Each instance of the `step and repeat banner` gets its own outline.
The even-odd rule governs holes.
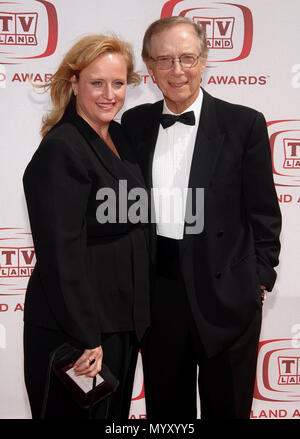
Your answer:
[[[25,168],[40,141],[41,118],[49,108],[49,95],[32,88],[32,81],[41,84],[49,79],[56,69],[66,51],[80,38],[90,33],[113,33],[131,43],[134,48],[137,70],[142,74],[142,83],[136,87],[129,87],[123,111],[135,105],[160,99],[161,95],[153,79],[148,73],[140,56],[143,36],[147,26],[160,17],[184,14],[205,27],[210,49],[207,68],[201,85],[210,93],[224,100],[253,107],[264,113],[268,125],[273,165],[274,179],[283,216],[283,227],[281,236],[282,248],[277,282],[274,291],[267,296],[263,309],[264,315],[257,369],[257,375],[252,412],[252,419],[300,419],[300,253],[299,246],[300,224],[300,22],[300,0],[240,0],[236,2],[224,1],[198,0],[18,0],[19,1],[0,1],[0,172],[1,179],[0,192],[1,205],[0,221],[0,419],[31,418],[23,377],[23,352],[22,343],[24,298],[27,282],[35,264],[35,256],[22,186],[22,176]],[[134,419],[146,418],[141,357],[138,357],[130,417]]]

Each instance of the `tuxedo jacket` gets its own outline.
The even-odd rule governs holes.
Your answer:
[[[186,234],[186,223],[184,237],[180,243],[180,260],[182,273],[192,310],[199,333],[208,355],[214,355],[233,343],[248,325],[258,306],[262,306],[260,285],[265,285],[268,291],[272,290],[276,277],[275,267],[278,263],[280,246],[279,237],[281,226],[281,215],[273,181],[269,142],[266,125],[263,115],[255,110],[216,99],[203,90],[203,101],[190,172],[189,181],[189,189],[204,188],[204,228],[201,234]],[[163,108],[163,100],[152,104],[144,104],[123,113],[122,123],[132,140],[147,186],[152,188],[152,163],[159,127],[159,118]]]
[[[108,129],[121,157],[121,161],[92,128],[76,113],[74,105],[70,104],[60,122],[45,136],[28,165],[23,177],[24,187],[37,261],[26,292],[24,318],[30,324],[63,331],[83,348],[92,348],[101,344],[101,334],[135,330],[140,339],[149,324],[149,241],[147,224],[133,224],[127,221],[118,222],[118,211],[115,222],[99,222],[95,214],[101,203],[97,194],[100,188],[110,188],[116,196],[117,206],[120,184],[126,185],[121,189],[123,193],[135,187],[144,187],[143,177],[130,149],[121,125],[113,121]]]

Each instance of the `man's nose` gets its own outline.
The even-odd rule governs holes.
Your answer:
[[[182,74],[183,70],[183,68],[182,67],[179,59],[174,59],[173,61],[173,65],[172,67],[173,73],[178,74]]]

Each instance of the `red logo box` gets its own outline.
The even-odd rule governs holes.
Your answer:
[[[270,145],[271,149],[274,181],[275,185],[280,186],[296,187],[300,185],[300,119],[291,119],[289,120],[281,120],[271,121],[267,123],[270,141]]]
[[[6,227],[0,229],[0,296],[8,296],[24,294],[26,289],[29,278],[34,268],[36,261],[35,251],[33,245],[32,246],[31,233],[25,232],[23,228]]]
[[[260,342],[257,365],[257,374],[254,394],[254,398],[265,401],[276,401],[283,402],[300,401],[300,347],[294,347],[294,340],[290,339],[282,339],[278,340],[269,340]]]
[[[58,25],[57,14],[55,8],[49,1],[43,0],[36,0],[30,4],[33,4],[29,10],[28,2],[1,2],[0,7],[0,63],[5,64],[16,64],[18,60],[22,60],[40,58],[49,56],[55,52],[57,44],[58,34]]]
[[[249,56],[252,47],[253,35],[253,18],[250,9],[242,5],[230,3],[212,2],[208,7],[199,6],[199,0],[170,0],[164,4],[161,13],[161,18],[177,15],[178,16],[185,16],[189,18],[194,22],[200,23],[205,31],[209,48],[210,48],[208,61],[213,62],[229,62],[242,60]]]

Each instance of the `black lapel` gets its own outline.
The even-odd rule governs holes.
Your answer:
[[[76,111],[73,102],[68,107],[66,113],[67,118],[74,124],[90,146],[101,163],[112,176],[117,180],[126,180],[128,184],[128,190],[133,187],[145,187],[143,176],[131,152],[126,138],[120,125],[116,122],[112,121],[109,128],[109,131],[122,160],[117,157],[100,137],[87,122],[78,115]]]
[[[216,111],[213,97],[203,90],[203,100],[200,119],[193,155],[192,163],[190,172],[189,183],[189,188],[207,188],[209,185],[222,145],[223,145],[224,135],[219,128]]]
[[[132,147],[129,142],[129,141],[125,135],[124,131],[119,123],[112,121],[109,130],[112,138],[118,150],[120,156],[122,160],[121,161],[117,161],[116,166],[119,165],[122,167],[122,173],[127,172],[128,171],[133,180],[137,180],[135,182],[140,184],[138,186],[145,188],[146,187],[143,175],[139,166]],[[128,169],[123,169],[126,167]]]
[[[152,172],[153,158],[158,135],[160,122],[159,121],[159,117],[162,112],[163,106],[163,102],[162,100],[150,105],[149,106],[149,111],[147,111],[147,119],[144,119],[145,115],[143,114],[140,122],[143,127],[142,135],[139,137],[138,148],[139,164],[142,170],[148,191],[149,209],[149,216],[151,239],[151,248],[150,252],[153,265],[156,265],[156,225],[154,216],[154,207],[152,204],[153,199],[152,196],[152,189],[153,185]],[[139,123],[138,119],[135,123]]]
[[[153,158],[157,139],[159,130],[159,117],[162,112],[163,106],[163,101],[161,100],[151,105],[151,111],[148,112],[148,118],[145,125],[146,125],[141,138],[141,143],[139,146],[140,155],[139,160],[141,168],[142,167],[145,179],[146,184],[148,188],[152,188],[153,181],[152,180],[152,172]]]
[[[224,133],[220,130],[215,105],[215,101],[213,97],[203,90],[203,100],[199,125],[194,149],[189,181],[189,187],[192,194],[193,202],[195,198],[195,190],[198,188],[204,188],[204,206],[205,204],[205,192],[209,187],[211,178],[213,174],[224,140]],[[189,226],[186,221],[185,226],[185,233],[184,238],[186,242],[194,235],[190,233],[186,233]]]

